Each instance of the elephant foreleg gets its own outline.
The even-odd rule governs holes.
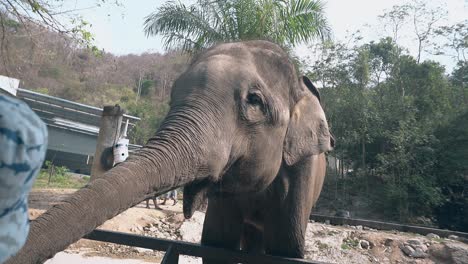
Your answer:
[[[295,258],[304,258],[305,232],[305,224],[301,221],[297,221],[297,215],[289,215],[285,212],[278,210],[279,214],[267,214],[269,219],[265,221],[265,253],[267,254]]]
[[[301,162],[298,162],[294,167],[283,168],[274,183],[275,194],[273,199],[271,199],[265,219],[265,246],[267,254],[278,255],[287,257],[304,258],[305,235],[308,222],[312,207],[318,198],[323,182],[325,171],[323,166],[324,158],[323,156],[313,156]]]
[[[204,245],[227,248],[228,249],[240,249],[240,241],[242,230],[242,216],[240,211],[231,200],[217,197],[214,197],[209,199],[207,211],[205,217],[201,243]],[[223,264],[234,263],[227,261],[219,261],[211,259],[203,259],[204,264]]]
[[[242,235],[241,244],[242,250],[244,250],[248,252],[257,253],[264,253],[264,245],[263,230],[249,223],[244,223],[243,231]]]

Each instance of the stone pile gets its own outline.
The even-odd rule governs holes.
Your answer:
[[[400,249],[408,256],[414,258],[424,258],[428,257],[427,250],[428,252],[428,248],[430,245],[430,243],[424,243],[421,241],[417,239],[410,239],[400,245]]]
[[[143,235],[153,237],[166,239],[173,240],[181,240],[181,236],[179,230],[180,225],[176,224],[178,223],[172,224],[167,222],[163,219],[157,219],[156,221],[143,227]]]

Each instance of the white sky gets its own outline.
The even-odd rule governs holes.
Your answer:
[[[156,51],[163,52],[161,37],[145,37],[143,30],[144,17],[157,9],[165,0],[121,0],[123,7],[118,7],[111,5],[99,8],[86,9],[80,12],[84,19],[88,21],[93,25],[91,31],[95,36],[95,42],[98,47],[118,55]],[[360,28],[365,40],[378,39],[380,32],[371,26],[376,25],[378,21],[377,17],[393,6],[407,2],[402,0],[323,0],[326,4],[326,14],[332,28],[335,40],[343,40],[349,32],[353,32]],[[429,0],[428,4],[441,3],[447,6],[449,13],[449,23],[458,22],[468,18],[468,0]],[[92,6],[98,1],[92,0],[68,1],[66,6],[80,8]],[[304,44],[296,49],[298,54],[309,54]],[[436,59],[447,65],[447,62],[440,59]],[[365,23],[372,27],[364,27]]]

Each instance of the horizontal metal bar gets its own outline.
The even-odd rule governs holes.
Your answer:
[[[41,117],[46,116],[50,118],[56,117],[68,120],[82,123],[88,125],[99,127],[100,125],[101,116],[69,108],[66,108],[58,105],[50,104],[40,101],[24,98],[23,100]],[[135,123],[129,122],[129,127],[134,127]],[[123,121],[125,123],[127,119],[124,116]]]
[[[179,254],[212,259],[217,260],[228,260],[234,262],[261,264],[263,263],[278,264],[310,264],[319,263],[324,264],[324,262],[307,261],[302,259],[284,258],[276,256],[256,254],[253,254],[238,250],[230,250],[222,248],[213,247],[181,241],[175,241],[164,239],[142,236],[131,234],[97,229],[84,237],[87,239],[124,245],[145,248],[162,251],[167,251],[170,245],[174,245]]]
[[[43,94],[24,89],[19,88],[17,92],[17,96],[21,98],[26,98],[47,103],[56,105],[92,114],[100,116],[102,115],[102,109],[100,108],[75,102],[64,99]],[[137,120],[135,121],[142,120],[138,117],[124,114],[124,118],[127,118],[131,120]]]
[[[99,116],[84,113],[71,110],[64,108],[57,108],[54,106],[46,104],[41,105],[35,101],[26,101],[29,106],[41,117],[47,117],[51,119],[55,117],[77,122],[82,123],[88,125],[99,127],[101,117]]]
[[[26,98],[39,101],[57,105],[81,111],[91,113],[89,114],[101,115],[103,109],[96,107],[87,105],[71,101],[64,99],[43,94],[34,92],[29,90],[19,88],[17,96],[19,97]]]
[[[79,129],[71,127],[58,124],[52,123],[52,121],[51,120],[47,120],[45,123],[47,124],[47,126],[56,128],[61,129],[68,131],[77,133],[84,134],[96,137],[98,136],[98,133],[93,132],[91,131]]]
[[[339,225],[350,225],[355,226],[360,225],[380,230],[395,230],[403,232],[409,232],[424,235],[431,233],[436,234],[442,237],[447,237],[450,235],[454,235],[468,239],[468,233],[434,228],[421,226],[409,225],[388,222],[384,222],[371,220],[358,219],[338,217],[330,216],[315,214],[311,214],[309,219],[321,222],[330,221],[330,224]]]

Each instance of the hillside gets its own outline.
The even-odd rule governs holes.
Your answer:
[[[0,74],[15,78],[20,79],[20,87],[42,93],[98,107],[106,105],[120,104],[131,114],[141,117],[142,121],[131,136],[134,143],[143,144],[157,127],[158,123],[167,111],[167,101],[170,94],[173,81],[185,68],[189,58],[177,52],[132,54],[121,56],[117,56],[104,51],[96,53],[82,47],[74,40],[61,35],[33,25],[26,31],[18,23],[8,23],[9,28],[5,32],[5,38],[2,36],[2,48],[0,68]],[[36,33],[30,34],[31,28]]]

